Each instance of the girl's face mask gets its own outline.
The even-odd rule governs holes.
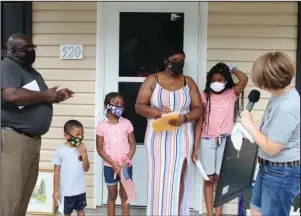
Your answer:
[[[83,137],[78,136],[80,137],[75,137],[69,134],[70,135],[70,139],[69,137],[68,142],[72,144],[73,145],[77,146],[81,145],[83,138]]]
[[[117,106],[112,104],[108,104],[107,109],[109,111],[115,116],[118,118],[120,118],[124,112],[124,107],[120,106]]]
[[[225,89],[225,87],[226,83],[216,82],[214,82],[210,84],[210,87],[213,91],[218,93]]]

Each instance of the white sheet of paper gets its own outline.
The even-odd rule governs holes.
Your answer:
[[[231,135],[231,140],[235,149],[238,151],[241,149],[243,139],[243,135],[240,129],[236,124],[233,128]]]
[[[250,134],[240,123],[236,123],[233,128],[232,131],[231,136],[231,140],[236,150],[240,150],[242,144],[243,138],[247,138],[251,143],[254,143],[255,141],[253,137]]]
[[[209,181],[209,179],[205,172],[201,163],[199,160],[194,160],[196,164],[196,165],[198,168],[201,174],[204,179],[204,180]]]
[[[58,204],[59,208],[58,206],[58,211],[64,216],[64,196],[63,198],[62,196],[60,201],[58,200],[57,199]]]
[[[37,80],[33,80],[33,81],[27,84],[22,87],[23,88],[33,91],[40,91],[40,89],[36,81]],[[21,109],[25,106],[19,106],[19,109]]]

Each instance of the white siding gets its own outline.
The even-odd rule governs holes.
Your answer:
[[[96,2],[33,2],[33,42],[38,46],[37,51],[37,59],[35,65],[36,69],[42,74],[49,87],[53,87],[58,85],[62,88],[69,88],[75,91],[75,97],[63,103],[54,105],[54,115],[52,124],[49,132],[43,137],[40,164],[40,169],[53,169],[51,162],[51,158],[54,150],[60,145],[65,142],[63,135],[63,126],[66,121],[72,119],[77,119],[84,125],[85,131],[85,138],[84,142],[87,147],[91,164],[90,170],[86,175],[88,208],[93,206],[94,190],[94,181],[93,177],[94,169],[94,144],[93,140],[94,124],[95,88],[96,45]],[[82,44],[84,47],[84,60],[60,60],[59,55],[59,44]]]

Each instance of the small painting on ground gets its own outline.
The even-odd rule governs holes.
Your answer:
[[[54,176],[53,170],[41,170],[40,169],[38,178],[28,206],[27,213],[30,214],[54,215],[55,211],[54,210],[54,201],[52,197],[53,191],[53,174]]]

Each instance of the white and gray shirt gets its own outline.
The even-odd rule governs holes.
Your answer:
[[[86,192],[85,178],[84,175],[83,164],[79,157],[80,155],[76,147],[68,147],[65,143],[56,150],[53,156],[52,160],[52,164],[60,166],[60,196],[74,196],[82,194]]]

